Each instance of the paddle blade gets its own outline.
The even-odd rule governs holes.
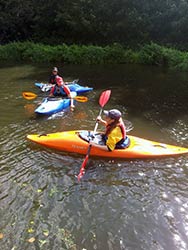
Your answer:
[[[75,100],[79,102],[87,102],[88,100],[88,98],[84,96],[77,96],[73,98]]]
[[[111,93],[111,90],[105,90],[107,91],[103,91],[99,99],[99,103],[102,108],[103,108],[108,101],[110,97]]]
[[[87,155],[84,160],[82,164],[82,168],[81,166],[80,171],[77,178],[78,180],[79,182],[80,180],[83,176],[85,173],[85,169],[87,162],[89,158],[89,156]]]
[[[85,158],[80,169],[80,171],[77,178],[78,180],[79,182],[80,180],[83,176],[85,173],[85,168],[89,158],[91,147],[93,145],[90,144],[88,148],[88,150]]]
[[[26,99],[28,100],[32,100],[36,98],[37,96],[37,95],[31,92],[22,92],[22,96]]]

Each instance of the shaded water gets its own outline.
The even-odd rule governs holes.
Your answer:
[[[163,142],[188,147],[188,116],[187,112],[188,84],[188,74],[168,72],[152,67],[142,67],[125,65],[113,66],[65,66],[62,73],[67,81],[79,78],[80,84],[94,87],[94,91],[87,94],[89,101],[85,103],[77,103],[74,112],[66,111],[50,117],[41,118],[35,117],[33,112],[42,96],[33,101],[28,101],[22,98],[21,91],[30,91],[41,95],[34,85],[35,81],[46,81],[52,66],[13,65],[0,68],[1,83],[0,88],[0,130],[1,134],[0,145],[0,219],[0,249],[6,250],[45,249],[55,250],[64,249],[110,250],[171,249],[188,249],[188,197],[187,193],[188,161],[187,155],[183,157],[152,160],[113,160],[94,158],[90,158],[87,171],[81,183],[74,177],[78,173],[84,157],[47,149],[31,143],[26,140],[26,135],[30,133],[43,133],[77,129],[93,129],[99,110],[98,99],[101,92],[105,89],[112,89],[112,95],[105,109],[116,108],[121,109],[125,119],[132,121],[134,128],[130,133],[138,136]]]

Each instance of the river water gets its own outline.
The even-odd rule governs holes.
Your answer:
[[[130,134],[167,143],[188,147],[188,73],[179,73],[153,67],[127,65],[89,66],[64,66],[62,73],[65,80],[70,81],[79,77],[79,84],[94,87],[94,91],[87,94],[89,101],[85,103],[77,103],[74,113],[68,110],[52,116],[40,118],[34,115],[34,109],[42,99],[40,91],[33,85],[35,81],[47,81],[52,65],[0,65],[0,72],[0,131],[1,135],[0,146],[0,249],[5,250],[61,250],[65,249],[78,250],[178,250],[188,249],[188,195],[187,190],[188,168],[188,156],[172,158],[147,160],[113,160],[90,157],[86,173],[81,182],[77,183],[76,176],[85,157],[77,155],[50,150],[31,143],[26,140],[26,135],[33,133],[44,133],[78,129],[94,129],[95,121],[100,109],[98,101],[101,92],[106,89],[112,89],[111,97],[105,108],[117,108],[122,111],[124,119],[131,121],[134,127]],[[23,99],[21,91],[30,91],[40,95],[37,99],[30,101]]]

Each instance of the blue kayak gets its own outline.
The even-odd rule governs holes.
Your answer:
[[[44,98],[41,104],[35,109],[35,113],[41,115],[51,115],[55,113],[57,113],[67,108],[71,105],[71,100],[69,99],[63,98],[65,99],[59,98],[52,98],[46,97],[48,98]],[[74,92],[71,93],[75,93],[74,96],[75,98],[76,94],[75,92]]]
[[[76,83],[70,83],[66,85],[69,87],[69,88],[71,92],[76,92],[77,94],[77,95],[88,92],[93,90],[93,88],[92,87],[82,86]],[[36,87],[40,88],[41,91],[46,92],[50,91],[50,90],[52,86],[51,84],[40,83],[36,82],[35,85]],[[63,94],[67,95],[64,93],[63,93]]]

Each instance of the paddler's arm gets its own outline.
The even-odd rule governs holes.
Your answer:
[[[70,98],[71,98],[71,106],[70,104],[71,111],[73,111],[75,107],[74,105],[74,101],[73,96],[74,98],[74,92],[69,92],[71,93],[67,96]]]
[[[96,120],[97,120],[98,123],[100,123],[105,126],[107,125],[107,122],[100,117],[102,116],[98,116]]]

